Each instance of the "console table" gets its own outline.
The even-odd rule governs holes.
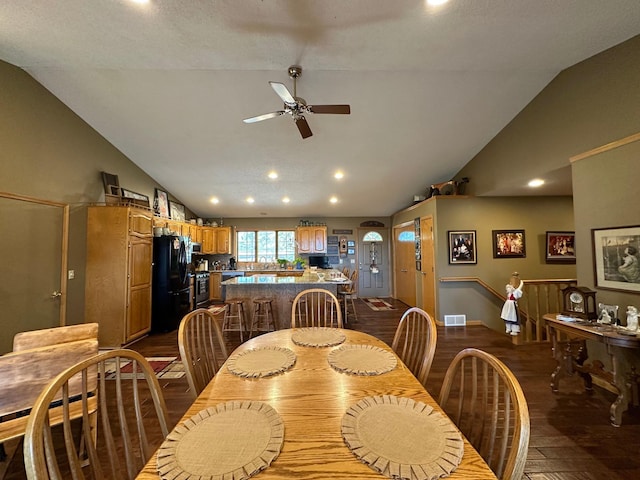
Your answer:
[[[640,337],[622,334],[615,326],[599,324],[579,319],[565,320],[558,319],[556,314],[544,314],[544,318],[550,330],[553,348],[553,355],[557,362],[557,366],[551,377],[551,388],[554,393],[558,392],[560,379],[564,376],[570,376],[576,373],[582,377],[587,390],[592,390],[592,375],[596,375],[604,380],[614,388],[618,395],[610,408],[610,419],[613,426],[621,426],[622,413],[627,410],[630,400],[630,390],[625,379],[625,372],[621,372],[620,361],[620,348],[640,349]],[[588,354],[586,340],[590,340],[604,344],[612,363],[612,371],[607,371],[599,360],[595,360],[587,365]]]

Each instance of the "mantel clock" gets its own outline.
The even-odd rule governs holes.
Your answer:
[[[561,314],[588,320],[593,320],[597,319],[597,314],[595,298],[596,292],[586,287],[576,286],[571,286],[562,290],[563,298],[563,309]]]

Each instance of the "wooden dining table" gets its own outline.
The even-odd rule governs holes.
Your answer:
[[[357,375],[339,372],[330,365],[327,359],[330,351],[338,347],[312,347],[298,345],[291,340],[294,329],[283,329],[256,337],[240,345],[229,358],[260,348],[285,348],[295,352],[296,358],[294,366],[283,373],[261,378],[245,378],[230,372],[227,361],[186,412],[178,426],[204,409],[226,402],[251,400],[265,402],[279,414],[284,424],[284,441],[280,453],[270,466],[255,475],[256,479],[265,480],[289,478],[308,479],[340,478],[379,479],[386,477],[360,461],[348,447],[341,433],[341,423],[346,411],[364,397],[379,395],[393,395],[399,397],[407,397],[430,406],[449,420],[437,403],[396,355],[398,365],[390,371],[379,375]],[[461,462],[448,479],[497,479],[476,449],[462,436],[464,444]],[[345,336],[344,345],[369,345],[395,354],[387,344],[369,334],[341,328]],[[155,453],[137,477],[141,480],[158,480],[157,459]]]

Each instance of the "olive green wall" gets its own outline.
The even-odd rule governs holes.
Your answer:
[[[444,315],[465,314],[468,320],[480,320],[495,328],[503,326],[499,316],[502,302],[476,283],[461,282],[449,283],[437,282],[441,277],[477,277],[502,294],[512,272],[518,271],[523,279],[566,278],[575,278],[577,266],[570,264],[548,264],[545,260],[546,231],[574,231],[573,214],[573,205],[571,197],[434,197],[406,211],[398,213],[393,220],[395,226],[418,217],[434,216],[434,241],[436,264],[436,315],[441,321]],[[448,232],[456,230],[475,230],[477,263],[452,265],[448,262]],[[526,258],[493,258],[492,230],[506,230],[510,229],[525,230]],[[421,305],[421,276],[417,275],[418,304]]]
[[[7,63],[0,61],[0,158],[0,191],[70,204],[69,267],[75,271],[76,277],[68,283],[67,324],[81,323],[84,319],[84,290],[86,205],[91,202],[104,201],[104,190],[100,171],[105,171],[119,175],[120,185],[153,198],[155,187],[160,186],[85,122],[24,71]],[[3,255],[1,270],[5,272],[17,268],[29,268],[30,251],[26,250],[13,255]],[[24,330],[33,328],[29,318],[23,318]],[[38,226],[33,224],[32,239],[38,238]],[[12,229],[10,225],[2,224],[2,229]]]

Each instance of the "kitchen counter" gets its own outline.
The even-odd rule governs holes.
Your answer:
[[[292,301],[299,292],[311,288],[321,288],[329,291],[337,296],[338,286],[351,283],[338,270],[322,270],[318,273],[325,273],[325,279],[321,281],[316,272],[305,270],[303,274],[298,276],[278,276],[277,271],[271,271],[267,274],[259,274],[236,277],[222,282],[226,289],[226,299],[243,299],[245,303],[245,313],[248,321],[254,309],[253,298],[271,298],[277,329],[290,328]],[[331,273],[342,279],[341,281],[328,280]]]

